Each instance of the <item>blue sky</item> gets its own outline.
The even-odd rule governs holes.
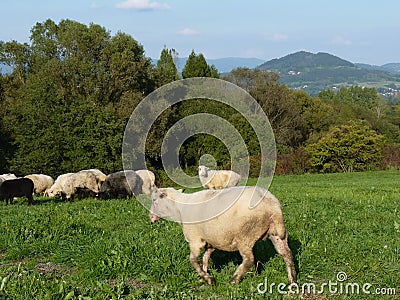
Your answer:
[[[157,59],[164,45],[176,49],[180,57],[187,57],[193,48],[196,53],[202,53],[208,58],[235,57],[255,57],[266,60],[282,57],[288,54],[301,50],[313,52],[327,52],[353,62],[359,62],[379,65],[392,62],[400,62],[400,0],[367,1],[363,0],[256,0],[239,1],[217,0],[186,1],[170,0],[72,0],[68,1],[46,0],[42,1],[26,0],[1,0],[0,5],[0,40],[5,41],[15,40],[28,43],[31,29],[36,23],[51,19],[57,23],[62,19],[70,19],[86,24],[93,23],[101,25],[114,34],[120,31],[132,35],[144,48],[147,56]]]

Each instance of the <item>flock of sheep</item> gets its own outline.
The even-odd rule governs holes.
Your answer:
[[[208,271],[208,262],[214,249],[219,249],[225,251],[239,251],[243,259],[230,281],[232,283],[239,283],[254,264],[254,258],[252,250],[257,241],[269,238],[272,242],[276,250],[283,258],[286,265],[289,284],[296,284],[296,273],[291,250],[288,245],[288,235],[284,221],[280,203],[277,198],[268,191],[260,187],[237,186],[242,176],[232,171],[224,171],[210,170],[204,166],[199,166],[198,173],[200,181],[205,190],[189,194],[170,188],[157,188],[155,184],[155,177],[153,172],[146,170],[132,170],[115,172],[107,175],[96,169],[83,170],[78,172],[60,175],[55,181],[49,176],[40,174],[34,174],[19,178],[12,174],[6,174],[0,175],[0,199],[12,200],[12,198],[26,196],[29,204],[33,204],[32,193],[43,193],[51,197],[58,195],[66,199],[71,200],[73,196],[81,193],[94,195],[100,197],[117,197],[144,194],[152,197],[152,204],[150,210],[150,220],[153,224],[161,218],[171,219],[181,224],[184,236],[190,247],[190,262],[203,280],[214,286],[215,281]],[[199,254],[205,248],[201,267],[198,261]]]
[[[117,172],[106,175],[98,169],[89,169],[73,173],[69,173],[58,176],[55,181],[51,176],[40,174],[32,174],[18,179],[14,174],[6,174],[0,175],[0,198],[12,202],[12,198],[26,196],[29,204],[33,203],[32,198],[32,194],[42,194],[49,197],[61,196],[64,199],[71,200],[76,194],[78,197],[87,196],[94,196],[102,198],[113,197],[123,197],[141,194],[145,194],[150,196],[151,192],[155,187],[155,177],[153,172],[146,170],[140,170],[136,171],[130,170]]]

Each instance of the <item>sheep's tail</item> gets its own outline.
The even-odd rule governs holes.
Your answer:
[[[281,239],[284,239],[286,236],[286,228],[283,217],[282,213],[274,213],[270,218],[270,224],[269,231],[269,235],[277,236]]]

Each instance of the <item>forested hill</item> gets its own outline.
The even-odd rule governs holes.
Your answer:
[[[295,68],[300,71],[305,71],[310,68],[319,68],[342,67],[355,67],[352,63],[330,54],[320,52],[316,54],[304,51],[300,51],[286,56],[282,58],[270,60],[259,66],[258,68],[267,70],[282,71],[288,70],[289,71]]]
[[[266,62],[257,67],[258,69],[271,71],[279,74],[280,81],[289,87],[295,89],[303,89],[312,95],[316,95],[322,90],[353,86],[355,85],[360,86],[375,87],[381,94],[394,93],[400,92],[400,75],[388,72],[387,70],[369,67],[359,64],[354,64],[331,54],[319,52],[315,54],[304,51],[300,51],[283,57],[278,59],[274,59]]]

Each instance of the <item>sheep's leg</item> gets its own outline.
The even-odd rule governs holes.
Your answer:
[[[239,251],[243,260],[241,265],[238,267],[230,281],[231,284],[239,283],[254,264],[254,256],[252,251],[252,247],[246,247],[248,246],[239,249]]]
[[[203,270],[200,266],[198,262],[198,258],[204,245],[204,243],[199,244],[201,243],[196,244],[192,243],[190,245],[190,262],[192,265],[196,270],[200,276],[204,280],[211,285],[215,285],[215,281],[213,277]]]
[[[28,205],[32,205],[33,203],[33,196],[32,195],[28,195],[27,199],[28,197]]]
[[[288,275],[288,280],[289,284],[292,284],[296,282],[296,273],[292,255],[292,253],[288,245],[287,235],[284,239],[282,239],[278,236],[274,235],[270,235],[269,237],[273,244],[276,250],[283,258],[286,265],[286,267]]]
[[[209,245],[208,244],[205,252],[203,256],[203,263],[202,267],[203,271],[207,273],[208,269],[208,263],[212,253],[215,249],[211,246]]]

